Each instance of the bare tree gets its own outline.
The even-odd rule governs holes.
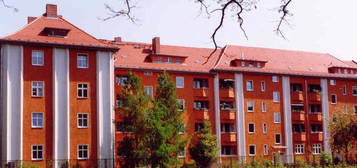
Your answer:
[[[5,7],[6,8],[12,9],[15,11],[13,12],[18,12],[18,9],[16,7],[9,5],[4,1],[6,0],[0,0],[1,5]]]
[[[233,13],[232,17],[236,19],[240,29],[244,35],[247,40],[248,36],[244,28],[244,22],[243,13],[251,11],[257,9],[258,1],[260,0],[215,0],[210,1],[211,3],[206,2],[209,0],[194,0],[194,2],[200,4],[200,13],[203,12],[209,16],[214,15],[218,15],[220,18],[218,25],[214,30],[211,36],[214,45],[214,49],[212,53],[207,57],[206,63],[213,54],[220,48],[217,43],[216,39],[217,33],[222,27],[227,16]],[[106,4],[105,5],[109,12],[109,17],[102,20],[112,19],[118,17],[126,17],[133,22],[135,22],[134,18],[131,14],[132,10],[136,7],[133,3],[133,0],[118,0],[125,4],[123,8],[119,10],[115,10],[110,6]],[[281,15],[278,19],[278,23],[274,31],[282,38],[286,39],[281,28],[284,23],[288,25],[287,17],[292,15],[288,9],[289,5],[291,4],[292,0],[280,0],[280,5],[277,9],[277,12]],[[214,2],[212,6],[212,1]]]

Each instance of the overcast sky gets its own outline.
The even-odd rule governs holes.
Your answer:
[[[125,41],[150,42],[153,36],[160,36],[162,44],[202,47],[214,47],[210,37],[218,21],[218,15],[214,15],[209,18],[204,14],[199,15],[199,4],[194,3],[194,0],[136,0],[137,7],[132,13],[140,20],[135,25],[125,18],[118,18],[103,22],[99,19],[108,16],[104,7],[104,3],[120,8],[119,0],[6,0],[7,4],[15,6],[19,9],[18,13],[0,6],[0,38],[18,30],[26,24],[27,16],[39,16],[44,13],[46,3],[57,4],[61,15],[66,19],[97,38],[112,39],[116,36],[121,36]],[[298,50],[329,53],[343,60],[357,60],[357,22],[355,18],[357,14],[357,0],[294,0],[290,7],[293,16],[289,18],[290,25],[284,25],[283,29],[287,40],[278,36],[273,32],[279,18],[276,9],[280,0],[259,0],[258,9],[245,14],[244,26],[247,32],[248,41],[243,35],[234,19],[228,18],[223,27],[217,35],[219,45],[223,46],[227,44],[249,46],[284,49]]]

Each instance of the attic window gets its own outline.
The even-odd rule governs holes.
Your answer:
[[[44,28],[42,32],[41,31],[40,35],[54,37],[66,37],[68,33],[71,30],[66,29],[54,28],[45,27],[47,28]]]

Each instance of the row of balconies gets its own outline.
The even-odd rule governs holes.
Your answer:
[[[301,142],[305,142],[307,140],[306,135],[307,137],[306,132],[301,132],[303,133],[293,133],[293,141],[298,142],[296,141]],[[318,142],[324,141],[323,140],[323,132],[319,132],[315,133],[310,133],[310,137],[311,141]]]
[[[193,96],[198,97],[208,97],[209,95],[209,89],[202,88],[200,89],[193,89]],[[234,98],[234,90],[232,89],[220,89],[219,92],[220,97],[225,98]]]
[[[292,112],[292,121],[304,121],[306,120],[306,116],[304,112]],[[310,113],[308,117],[309,117],[309,121],[315,121],[322,122],[323,120],[322,113]]]
[[[304,100],[304,96],[302,92],[292,92],[291,95],[291,100],[294,102],[303,102]],[[314,102],[321,102],[321,94],[318,92],[310,92],[309,94],[308,92],[308,97],[309,101]]]

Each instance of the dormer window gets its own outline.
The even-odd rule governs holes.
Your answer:
[[[249,65],[249,67],[254,67],[254,63],[252,62],[250,62]]]
[[[245,62],[243,60],[241,63],[242,68],[243,67],[245,67]]]
[[[264,68],[266,63],[268,62],[263,60],[259,60],[251,59],[253,60],[243,59],[235,59],[230,62],[230,66],[237,67],[241,67],[258,68]]]
[[[171,57],[167,57],[167,63],[171,63]]]
[[[257,66],[259,68],[261,68],[261,65],[258,61]]]
[[[42,32],[41,31],[40,35],[52,37],[66,37],[68,33],[71,30],[66,29],[54,28],[45,27],[47,28],[44,28]]]

